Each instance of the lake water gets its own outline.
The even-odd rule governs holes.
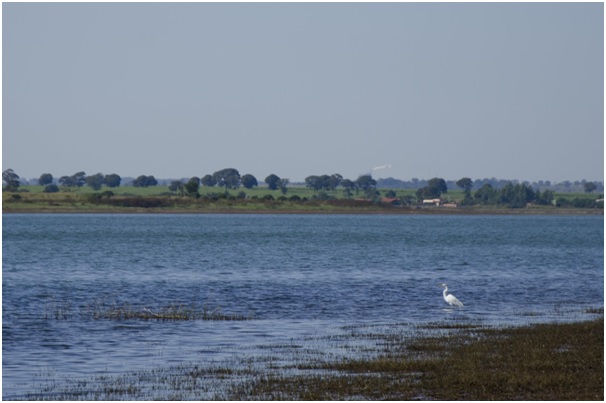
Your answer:
[[[604,216],[518,216],[286,215],[72,215],[4,214],[2,223],[3,399],[19,398],[40,387],[41,378],[56,380],[102,374],[110,375],[189,362],[219,361],[244,353],[253,355],[259,346],[284,343],[303,343],[319,335],[337,334],[350,325],[416,324],[457,318],[492,325],[512,325],[558,320],[582,320],[587,309],[604,307]],[[155,310],[170,304],[221,307],[222,312],[244,315],[254,320],[223,322],[209,321],[97,320],[82,317],[82,312],[99,302]],[[442,281],[465,305],[464,309],[450,309],[442,299]]]

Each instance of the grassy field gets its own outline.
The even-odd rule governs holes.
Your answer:
[[[178,192],[171,192],[167,186],[138,187],[128,186],[122,186],[115,188],[111,188],[103,186],[98,192],[87,186],[84,186],[79,189],[70,193],[76,195],[84,195],[97,193],[107,191],[112,191],[115,195],[134,196],[161,196],[172,195],[177,196]],[[262,197],[266,195],[271,195],[275,198],[282,196],[290,197],[296,195],[302,198],[310,198],[319,193],[302,186],[296,187],[289,187],[285,196],[278,190],[270,190],[265,187],[255,187],[251,189],[246,189],[242,187],[236,190],[227,190],[230,195],[237,196],[239,192],[244,192],[249,197]],[[566,192],[554,193],[554,199],[563,198],[571,200],[577,198],[597,197],[596,194]],[[412,189],[378,189],[381,195],[384,196],[390,191],[394,191],[397,197],[416,196],[416,190]],[[19,188],[20,193],[43,193],[44,186],[34,185],[24,185]],[[462,189],[452,189],[442,196],[450,200],[462,200],[464,196]],[[205,187],[201,186],[199,191],[202,196],[214,193],[224,193],[225,189],[217,187]],[[334,192],[324,192],[329,196],[339,198],[345,198],[342,188]],[[363,193],[356,194],[354,191],[354,198],[363,197]]]
[[[133,196],[164,196],[171,195],[178,196],[178,192],[171,192],[167,186],[154,186],[145,188],[141,187],[126,186],[122,186],[115,188],[110,188],[103,186],[100,190],[96,191],[86,185],[71,193],[83,195],[111,191],[116,195]],[[310,198],[319,193],[307,187],[289,187],[285,196],[278,190],[270,190],[265,187],[256,187],[248,189],[242,187],[235,190],[227,190],[230,195],[237,196],[239,192],[244,192],[249,197],[262,197],[267,195],[271,195],[275,198],[282,196],[289,198],[295,195],[304,198]],[[225,189],[217,187],[205,187],[201,186],[199,191],[201,195],[225,193]],[[35,193],[42,193],[44,186],[34,185],[24,185],[19,188],[20,192]],[[395,189],[397,197],[403,197],[407,195],[415,195],[416,190]],[[343,190],[339,189],[334,192],[324,192],[329,196],[339,198],[344,198]],[[448,195],[454,199],[463,197],[462,191],[456,190],[449,191]],[[385,195],[389,189],[380,189],[381,195]],[[362,191],[356,196],[354,191],[354,197],[363,197]]]

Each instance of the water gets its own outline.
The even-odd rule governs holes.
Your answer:
[[[587,308],[603,307],[604,263],[603,216],[416,216],[334,215],[35,215],[3,214],[3,346],[3,398],[19,397],[39,387],[40,378],[60,379],[87,375],[116,374],[189,362],[226,360],[235,355],[253,354],[264,345],[303,343],[320,335],[337,334],[350,325],[415,324],[456,318],[494,325],[524,324],[543,321],[580,319]],[[231,322],[188,321],[84,320],[79,314],[100,301],[154,309],[174,303],[221,308],[223,312],[251,316],[254,320]],[[466,306],[462,311],[446,307],[438,284],[444,282]],[[49,318],[60,310],[70,313],[61,319]]]

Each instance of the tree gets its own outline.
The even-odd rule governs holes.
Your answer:
[[[45,173],[40,176],[38,180],[38,184],[44,186],[52,183],[53,182],[53,178],[52,174],[48,173]]]
[[[596,190],[597,188],[597,186],[595,182],[585,182],[583,186],[584,186],[584,191],[588,193],[590,193]]]
[[[327,182],[328,186],[332,191],[336,191],[336,188],[342,183],[343,179],[342,175],[338,174],[333,174],[328,178]]]
[[[356,186],[365,192],[366,192],[371,189],[374,190],[376,186],[376,180],[372,179],[371,175],[360,175],[356,181]]]
[[[385,192],[385,197],[390,198],[394,198],[396,197],[396,193],[392,190],[390,190]]]
[[[243,186],[247,189],[251,189],[256,186],[258,186],[258,184],[257,180],[253,175],[249,174],[246,174],[241,177],[241,182]]]
[[[200,179],[197,177],[192,177],[184,186],[184,188],[187,194],[192,197],[200,197],[199,191]]]
[[[168,187],[169,190],[172,191],[178,191],[182,197],[184,194],[185,190],[183,182],[179,180],[175,180],[171,182],[171,183]]]
[[[97,174],[90,176],[86,177],[86,182],[88,186],[95,190],[100,190],[103,184],[104,178],[103,174],[101,173],[97,173]]]
[[[278,188],[280,180],[280,179],[277,175],[273,174],[270,174],[270,175],[266,177],[264,181],[268,185],[268,189],[273,190],[279,189]]]
[[[419,188],[416,192],[416,195],[418,200],[429,199],[435,199],[439,198],[441,194],[439,190],[435,187],[427,186]]]
[[[147,187],[147,176],[145,175],[140,175],[133,181],[132,186],[137,187]]]
[[[153,175],[149,176],[143,175],[141,175],[134,180],[132,185],[135,187],[143,187],[156,186],[158,183],[156,179],[155,179]]]
[[[239,173],[236,169],[232,168],[227,168],[213,173],[213,178],[218,186],[225,187],[225,189],[237,189],[240,185],[240,180],[241,178]]]
[[[151,175],[147,177],[147,186],[155,186],[159,183],[158,182],[153,175]]]
[[[460,179],[460,180],[456,182],[456,185],[463,189],[464,193],[464,198],[462,202],[461,201],[462,205],[469,205],[473,204],[473,200],[471,196],[471,190],[473,187],[473,181],[469,178],[465,177]]]
[[[473,181],[469,178],[465,177],[460,179],[460,180],[456,182],[456,185],[463,189],[466,195],[470,194],[470,192],[473,187]]]
[[[80,171],[80,172],[75,173],[72,177],[74,181],[75,186],[79,188],[85,185],[86,183],[86,174],[84,171]]]
[[[344,179],[341,183],[341,185],[344,189],[344,193],[345,197],[350,198],[353,196],[352,191],[355,189],[357,192],[357,188],[355,182],[349,179]]]
[[[10,192],[14,192],[17,191],[20,185],[19,176],[12,170],[14,169],[8,169],[4,171],[3,170],[2,177],[3,182],[5,185],[5,190]]]
[[[447,193],[447,186],[445,180],[441,178],[434,178],[430,179],[427,186],[434,189],[434,191],[438,193],[440,195],[443,193]]]
[[[43,190],[44,193],[54,193],[59,192],[59,188],[57,185],[53,184],[49,184],[45,186]]]
[[[104,180],[103,179],[105,185],[111,188],[119,187],[121,182],[121,177],[117,174],[107,174],[109,175],[105,175]]]
[[[313,189],[315,191],[322,189],[322,182],[320,177],[315,175],[313,175],[305,178],[306,187]]]
[[[535,200],[537,204],[544,205],[551,205],[554,199],[554,194],[551,190],[546,190],[542,193],[538,190],[537,189],[535,196]]]
[[[216,185],[216,181],[214,179],[212,175],[207,174],[202,178],[201,179],[201,184],[204,186],[211,187]]]
[[[523,208],[530,202],[535,201],[535,193],[533,189],[525,184],[515,184],[509,182],[499,190],[497,200],[498,204],[503,204],[510,208]]]
[[[285,195],[287,192],[287,186],[289,182],[289,179],[285,179],[285,178],[279,180],[278,186],[282,194]]]
[[[491,204],[496,202],[497,192],[492,185],[488,184],[484,184],[481,188],[477,190],[473,198],[478,202],[482,204]]]
[[[376,187],[376,180],[372,179],[371,175],[363,175],[358,177],[356,181],[356,185],[362,190],[367,198],[371,199],[375,199],[377,194]]]
[[[58,181],[61,186],[62,186],[64,191],[71,191],[75,186],[76,188],[76,183],[74,177],[72,176],[61,176]]]
[[[417,189],[416,195],[418,200],[427,199],[431,199],[440,198],[441,194],[447,192],[447,186],[445,180],[440,178],[433,178],[428,181],[427,186]]]

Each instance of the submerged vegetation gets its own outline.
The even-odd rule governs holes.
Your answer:
[[[70,320],[74,319],[89,320],[150,320],[173,321],[205,320],[212,321],[240,321],[253,319],[253,313],[246,315],[234,313],[224,313],[221,307],[211,308],[206,302],[200,306],[195,303],[187,304],[176,302],[156,308],[148,308],[148,306],[134,305],[128,302],[108,302],[104,300],[97,300],[79,307],[75,308],[73,303],[69,301],[61,301],[51,298],[46,305],[41,318],[48,320]]]
[[[184,363],[175,367],[145,370],[114,376],[97,376],[85,379],[71,379],[63,383],[53,380],[22,398],[30,400],[131,400],[137,399],[198,400],[438,400],[604,400],[603,317],[589,321],[573,323],[557,323],[508,328],[493,328],[471,323],[433,323],[413,329],[413,334],[394,323],[393,328],[378,328],[359,326],[344,327],[343,335],[321,336],[322,340],[334,352],[336,345],[350,352],[344,355],[328,354],[324,351],[305,348],[297,343],[266,346],[267,355],[260,357],[241,356],[233,361],[212,364]]]

